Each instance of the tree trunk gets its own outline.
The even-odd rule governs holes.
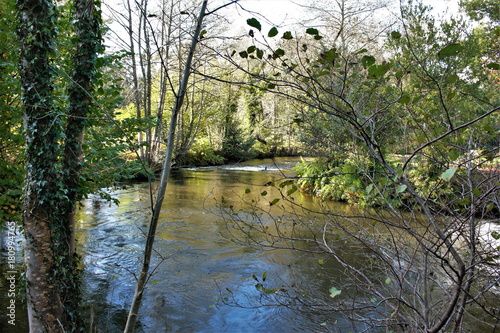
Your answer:
[[[55,262],[53,246],[53,229],[52,210],[56,201],[60,199],[58,187],[59,183],[56,169],[58,152],[58,142],[60,138],[60,118],[54,110],[52,99],[53,86],[52,81],[53,70],[50,58],[54,50],[55,30],[55,9],[51,0],[18,0],[17,5],[19,16],[20,62],[19,66],[22,89],[22,99],[25,117],[26,157],[26,173],[23,206],[23,222],[26,240],[25,253],[28,317],[30,332],[64,332],[62,325],[63,308],[54,279],[53,267]]]
[[[174,140],[177,118],[179,111],[182,106],[187,87],[188,80],[191,72],[191,64],[198,41],[205,12],[208,0],[203,0],[196,27],[192,38],[191,45],[176,98],[174,109],[173,107],[169,131],[167,148],[159,188],[150,223],[148,234],[144,251],[144,255],[142,268],[138,278],[134,295],[124,332],[134,332],[139,310],[141,305],[144,290],[149,274],[149,268],[157,226],[169,176],[171,167],[172,153],[174,146]]]
[[[97,55],[101,50],[101,40],[99,11],[94,7],[100,4],[92,0],[75,0],[76,47],[73,67],[72,84],[69,91],[69,102],[68,119],[65,134],[66,138],[63,159],[63,183],[67,193],[67,200],[63,201],[60,212],[61,224],[66,226],[62,234],[65,238],[60,249],[61,256],[68,259],[61,263],[68,266],[64,272],[61,296],[68,317],[68,321],[74,330],[84,330],[83,320],[79,314],[78,308],[80,299],[80,282],[75,253],[75,219],[77,203],[80,199],[80,178],[83,161],[83,152],[82,147],[84,135],[84,131],[92,102],[92,83],[95,77]]]
[[[135,51],[135,42],[134,37],[133,22],[131,1],[127,0],[128,22],[128,31],[130,43],[130,50],[132,65],[133,86],[134,92],[134,104],[136,108],[136,113],[137,119],[141,119],[141,97],[138,79],[137,66],[136,56]],[[138,144],[141,145],[143,138],[141,130],[138,134]],[[144,156],[144,151],[142,147],[143,146],[139,146],[140,156],[143,160]],[[140,23],[138,37],[140,41]],[[139,50],[140,53],[140,47]]]

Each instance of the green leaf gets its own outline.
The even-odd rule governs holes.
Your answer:
[[[272,89],[276,88],[276,85],[272,83],[270,83],[267,85],[267,89]]]
[[[314,38],[316,40],[321,40],[323,37],[319,35],[315,35]]]
[[[391,37],[395,39],[398,39],[402,37],[400,36],[402,36],[400,32],[396,31],[392,31],[391,33]]]
[[[369,184],[365,189],[366,193],[368,193],[368,194],[372,191],[374,186],[373,184]]]
[[[292,33],[290,31],[286,31],[283,35],[282,38],[286,40],[290,40],[293,39]]]
[[[265,281],[267,277],[267,272],[264,272],[263,275],[262,280]]]
[[[256,49],[256,47],[252,45],[253,46],[249,46],[246,51],[247,51],[248,55],[249,54],[253,53]]]
[[[287,195],[289,196],[297,191],[297,187],[295,186],[293,187],[287,191]]]
[[[324,260],[323,259],[319,259],[318,262],[319,265],[323,265],[324,264]]]
[[[269,31],[268,33],[268,37],[275,37],[278,33],[278,29],[276,27],[272,27]]]
[[[205,29],[201,31],[199,37],[199,39],[203,39],[206,33],[207,33],[207,29],[206,31]]]
[[[246,190],[245,188],[245,194],[247,194],[251,192],[251,190],[247,188]]]
[[[366,55],[362,57],[361,62],[363,67],[366,68],[374,64],[376,60],[375,57],[367,55]]]
[[[407,94],[404,95],[397,101],[402,104],[407,104],[411,101],[411,97]]]
[[[401,185],[400,185],[396,187],[396,191],[397,193],[401,193],[405,191],[407,189],[407,185],[403,185],[405,184]]]
[[[266,293],[270,294],[271,293],[276,293],[281,289],[270,289],[264,288],[263,292]]]
[[[270,202],[271,207],[272,206],[279,202],[281,200],[277,198],[276,198],[274,199]]]
[[[496,231],[492,231],[491,236],[496,240],[500,240],[500,233]]]
[[[354,53],[354,55],[356,55],[368,52],[369,51],[365,48],[362,49]]]
[[[454,175],[457,169],[457,167],[453,167],[446,170],[446,171],[442,173],[440,177],[441,179],[446,181],[450,181],[451,179]]]
[[[261,59],[263,58],[263,54],[264,54],[263,50],[259,49],[257,49],[256,53],[258,58]]]
[[[459,52],[463,50],[463,46],[457,43],[453,43],[445,47],[438,52],[438,57],[441,58],[447,57],[450,56],[454,56],[458,54]]]
[[[242,51],[240,52],[239,53],[240,57],[244,58],[248,58],[248,54],[247,51]]]
[[[283,188],[289,185],[293,185],[294,183],[294,181],[292,180],[287,180],[279,184],[279,187],[282,188]]]
[[[308,28],[307,30],[306,28],[306,33],[312,35],[318,35],[319,33],[319,31],[317,29],[313,28]]]
[[[258,278],[255,276],[256,275],[252,273],[251,276],[252,278],[258,282],[259,282]]]
[[[500,64],[496,63],[489,63],[486,67],[493,70],[500,70]]]
[[[261,196],[265,196],[269,193],[267,191],[263,191],[262,193],[261,191]]]
[[[256,19],[254,18],[249,18],[251,19],[247,19],[247,24],[259,30],[260,32],[261,30],[261,26],[260,22]]]
[[[383,77],[387,72],[390,68],[392,66],[388,63],[384,64],[378,65],[373,65],[368,68],[368,74],[369,78],[371,78],[375,79]]]
[[[386,284],[390,284],[392,280],[391,279],[389,276],[385,281]]]
[[[340,293],[341,295],[341,290],[339,290],[335,287],[333,287],[329,289],[329,294],[330,292],[329,296],[333,298],[339,295]]]
[[[459,80],[459,76],[456,74],[452,74],[445,80],[449,83],[454,83],[458,81]]]
[[[277,58],[282,56],[285,55],[285,51],[283,49],[279,48],[280,49],[277,49],[274,53],[272,57],[273,59],[277,59]]]

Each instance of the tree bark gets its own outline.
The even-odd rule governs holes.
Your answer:
[[[30,332],[63,332],[62,322],[63,308],[55,282],[53,268],[55,261],[53,242],[54,235],[52,213],[55,201],[59,199],[57,195],[59,183],[56,169],[58,152],[58,142],[60,138],[60,118],[55,111],[52,100],[53,85],[52,80],[53,69],[50,58],[54,50],[55,28],[55,8],[51,0],[18,0],[17,7],[19,18],[18,34],[20,41],[20,61],[19,65],[25,121],[26,155],[26,173],[23,204],[23,222],[26,240],[25,247],[25,257],[27,288],[27,303]]]
[[[168,141],[159,188],[151,219],[145,247],[144,252],[143,264],[138,277],[135,291],[124,332],[128,333],[134,332],[145,287],[149,274],[149,268],[157,226],[162,205],[171,168],[172,154],[174,146],[174,140],[178,114],[182,106],[187,87],[188,80],[191,73],[191,65],[195,50],[198,43],[202,24],[204,18],[208,0],[203,0],[198,18],[196,27],[192,38],[190,50],[186,60],[182,78],[176,97],[175,105],[172,111],[168,137]]]
[[[62,234],[65,238],[60,249],[61,255],[66,259],[61,263],[68,266],[61,278],[65,280],[62,285],[61,296],[68,317],[67,319],[74,331],[84,330],[83,320],[78,310],[80,298],[80,282],[75,249],[75,221],[77,202],[81,199],[80,190],[80,180],[83,161],[83,151],[82,147],[85,127],[92,103],[92,84],[95,79],[96,67],[96,59],[102,48],[101,43],[100,20],[98,7],[100,6],[99,1],[91,0],[76,0],[74,14],[76,29],[76,47],[73,66],[72,82],[69,92],[69,103],[68,118],[66,126],[62,173],[63,177],[62,181],[67,192],[67,199],[61,203],[60,213],[61,225],[65,226]]]

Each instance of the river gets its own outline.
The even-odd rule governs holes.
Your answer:
[[[288,226],[297,233],[303,232],[294,227],[295,212],[279,209],[283,201],[271,206],[272,200],[281,198],[275,187],[265,185],[272,181],[278,183],[294,173],[290,171],[300,158],[278,158],[274,160],[254,160],[243,163],[214,167],[175,170],[170,178],[157,232],[153,262],[154,271],[144,295],[136,332],[225,332],[229,333],[355,331],[366,329],[363,325],[353,327],[340,316],[330,311],[322,311],[322,305],[344,301],[345,288],[340,296],[331,299],[331,288],[343,286],[342,269],[338,263],[321,254],[259,247],[256,243],[273,242],[255,230],[238,231],[235,224],[222,217],[220,207],[234,219],[252,220],[256,217],[243,200],[265,211],[261,222],[272,229],[274,220]],[[109,193],[121,202],[118,206],[93,195],[81,203],[77,218],[78,251],[82,254],[84,295],[88,316],[96,332],[123,332],[135,285],[135,276],[140,268],[147,227],[151,213],[149,183],[132,183],[109,189]],[[316,209],[322,205],[328,204],[330,210],[346,213],[354,208],[341,203],[326,203],[317,198],[296,192],[292,194],[297,213],[302,214],[300,207]],[[369,261],[370,255],[344,241],[340,247],[359,266]],[[14,328],[6,326],[2,311],[0,332],[26,333],[25,315],[20,304],[17,313],[18,324]],[[308,243],[276,242],[275,247],[293,247],[308,250]],[[5,296],[6,285],[3,280],[0,286],[2,308],[8,301]],[[373,313],[359,311],[356,315],[366,318],[373,318]],[[15,257],[21,270],[21,243]],[[321,216],[310,215],[310,223],[317,223]],[[318,306],[310,307],[310,301]]]
[[[266,275],[265,285],[269,288],[280,288],[308,281],[319,288],[316,292],[329,295],[324,279],[317,281],[317,271],[311,269],[312,257],[286,250],[259,249],[250,243],[245,245],[232,240],[227,229],[227,224],[218,213],[216,201],[223,205],[241,205],[240,197],[249,192],[261,197],[263,183],[283,178],[299,159],[255,160],[239,164],[208,168],[181,169],[173,173],[168,185],[157,234],[153,264],[158,264],[148,286],[141,307],[138,332],[300,332],[321,330],[327,318],[304,312],[300,313],[286,306],[270,306],[276,302],[271,295],[265,298],[255,286],[253,275],[262,282],[262,276]],[[121,202],[119,206],[94,198],[85,201],[78,217],[78,239],[85,267],[84,276],[86,297],[94,314],[94,325],[102,332],[118,332],[123,328],[135,285],[134,274],[138,272],[150,214],[149,183],[139,183],[112,190],[111,194]],[[296,192],[295,199],[307,205],[314,205],[314,199]]]

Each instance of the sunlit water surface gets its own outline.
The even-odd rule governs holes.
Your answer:
[[[226,222],[218,214],[217,202],[242,207],[239,198],[249,190],[258,197],[262,191],[262,185],[272,180],[281,180],[299,160],[297,158],[296,159],[256,160],[240,164],[211,168],[184,169],[174,172],[168,185],[156,238],[154,260],[155,271],[148,284],[141,307],[138,332],[298,332],[323,330],[327,318],[283,306],[268,306],[273,303],[272,297],[265,297],[256,289],[253,274],[260,279],[266,273],[266,287],[279,288],[307,281],[318,288],[317,292],[328,296],[328,287],[323,276],[320,280],[311,266],[315,258],[285,250],[265,250],[254,246],[235,243],[228,235]],[[132,184],[113,191],[112,195],[120,201],[120,206],[110,205],[94,198],[85,201],[78,217],[78,238],[85,266],[84,276],[86,297],[93,310],[95,325],[101,332],[118,332],[123,329],[135,284],[134,274],[139,271],[151,209],[148,183]],[[296,200],[313,205],[311,198],[296,193]]]

